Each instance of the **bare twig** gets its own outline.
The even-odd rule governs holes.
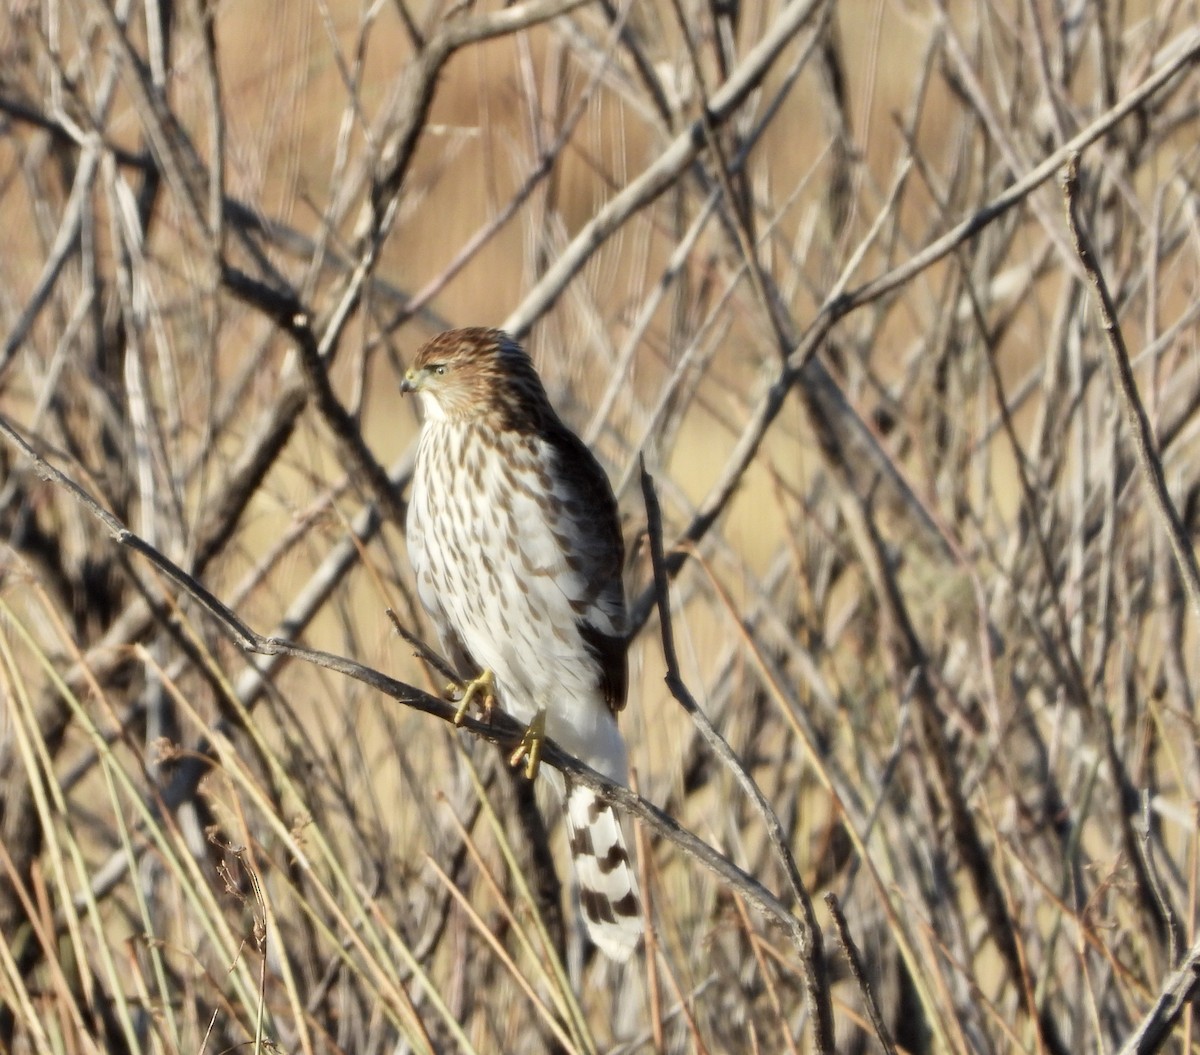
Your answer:
[[[451,682],[458,682],[465,672],[455,672],[440,655],[403,625],[394,611],[389,608],[386,613],[398,635],[414,649],[414,653],[425,663],[432,667],[440,674]]]
[[[1094,248],[1079,214],[1079,153],[1074,151],[1070,156],[1063,181],[1063,191],[1069,225],[1076,250],[1095,291],[1114,380],[1122,401],[1140,467],[1161,526],[1169,542],[1194,611],[1200,617],[1200,569],[1187,531],[1168,491],[1152,427],[1138,393],[1129,356],[1117,316],[1117,309],[1103,274]]]
[[[682,679],[675,650],[670,609],[669,580],[663,550],[661,517],[652,479],[643,464],[641,468],[641,485],[648,518],[648,528],[664,655],[667,667],[666,682],[672,694],[690,715],[705,741],[741,786],[760,815],[801,912],[790,929],[802,962],[810,1009],[814,1020],[814,1034],[817,1051],[830,1054],[835,1050],[833,1017],[822,937],[813,906],[793,857],[780,821],[759,787],[688,691]]]
[[[896,1051],[894,1041],[881,1013],[859,951],[854,942],[837,897],[832,891],[824,895],[824,900],[832,916],[837,933],[873,1028],[887,1055],[895,1055]]]
[[[1134,1031],[1118,1049],[1118,1055],[1152,1055],[1163,1047],[1183,1012],[1190,1006],[1200,992],[1200,941],[1190,949],[1182,964],[1168,977],[1153,1006]]]

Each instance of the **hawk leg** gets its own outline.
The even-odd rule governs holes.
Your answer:
[[[460,690],[462,694],[459,700],[459,706],[454,716],[454,725],[460,725],[476,697],[480,697],[480,707],[486,719],[490,720],[492,710],[495,704],[495,685],[493,673],[489,670],[485,670],[477,677],[459,686],[449,685],[449,689]]]
[[[536,776],[539,768],[542,745],[545,739],[545,730],[546,714],[545,709],[539,709],[527,728],[520,742],[511,755],[509,761],[510,765],[516,767],[524,758],[526,761],[525,772],[528,779],[533,780]]]

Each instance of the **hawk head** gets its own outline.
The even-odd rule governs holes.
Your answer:
[[[537,428],[549,408],[548,397],[528,355],[516,341],[499,329],[467,328],[442,332],[420,348],[400,387],[402,393],[420,393],[427,418],[460,422],[485,421],[501,429]]]

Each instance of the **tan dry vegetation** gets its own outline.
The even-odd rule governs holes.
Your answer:
[[[23,0],[0,13],[0,419],[0,1052],[217,1052],[252,1044],[300,1052],[1191,1051],[1197,943],[1196,536],[1199,32],[1194,4],[879,3],[339,3],[133,5],[122,0]],[[643,801],[621,799],[638,820],[654,944],[621,970],[585,946],[553,802],[540,818],[481,730],[453,731],[440,690],[387,617],[427,637],[406,558],[401,507],[418,416],[397,394],[397,372],[431,332],[471,324],[508,325],[528,344],[563,415],[594,447],[618,489],[629,550],[631,700],[623,722]],[[1057,180],[1070,140],[1100,119],[1083,151],[1078,210],[1113,294],[1153,441],[1139,456]],[[663,507],[680,681],[733,750],[723,755],[668,690],[638,462],[645,457]],[[172,564],[121,547],[64,479],[40,480],[25,441]],[[200,583],[255,631],[290,640],[286,657],[244,651]],[[826,894],[839,902],[862,972],[851,971]],[[1158,465],[1178,521],[1151,499]],[[727,85],[746,80],[746,98],[726,107]],[[620,208],[648,171],[660,182]]]

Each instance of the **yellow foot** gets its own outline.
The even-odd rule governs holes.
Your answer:
[[[495,704],[495,689],[494,676],[490,670],[485,670],[476,678],[460,686],[449,686],[450,689],[462,690],[459,705],[454,717],[454,725],[460,725],[476,697],[481,697],[480,706],[485,718],[490,720],[492,710]]]
[[[544,708],[539,710],[527,728],[520,742],[509,758],[510,765],[516,767],[524,758],[526,762],[525,770],[527,778],[531,780],[536,777],[540,763],[542,744],[545,738],[545,724],[546,716]]]

